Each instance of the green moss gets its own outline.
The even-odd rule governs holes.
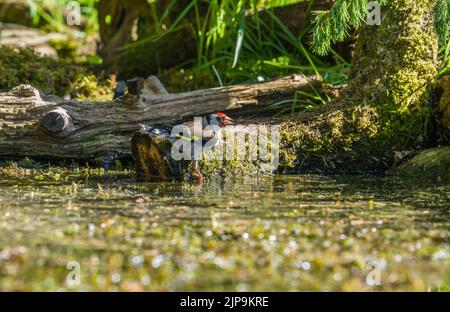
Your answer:
[[[438,142],[445,144],[450,144],[450,75],[444,75],[440,80],[440,88],[442,91],[442,95],[439,102],[439,106],[437,111],[438,113],[437,119],[438,121]]]
[[[247,135],[241,139],[236,138],[236,130],[223,130],[223,140],[225,143],[216,148],[203,153],[202,158],[199,163],[202,174],[210,178],[221,176],[254,176],[271,175],[274,171],[272,165],[273,157],[276,156],[276,152],[273,148],[270,139],[273,133],[268,132],[268,140],[263,141],[267,148],[268,154],[268,158],[264,159],[260,155],[260,150],[255,141],[251,142],[251,137]],[[193,169],[192,166],[186,166],[182,172],[182,176],[186,178],[190,177]],[[254,148],[256,159],[250,159],[250,154],[249,152],[251,143],[255,143]],[[248,131],[254,131],[254,129],[248,128]]]
[[[49,93],[61,96],[68,94],[77,99],[84,100],[110,100],[112,97],[112,90],[111,81],[106,79],[100,74],[98,78],[92,71],[84,68],[80,65],[73,64],[63,60],[58,60],[48,57],[36,55],[31,49],[13,49],[4,46],[0,48],[0,89],[0,91],[6,91],[20,84],[30,84],[46,93]]]
[[[420,153],[411,159],[399,166],[396,170],[392,172],[402,176],[425,177],[429,177],[441,179],[449,179],[450,175],[450,146],[443,146],[445,147],[440,147],[426,150]]]
[[[110,101],[113,97],[114,83],[114,79],[110,78],[109,79],[99,78],[90,72],[86,74],[81,74],[77,76],[72,85],[73,89],[70,93],[74,95],[77,100],[90,101]]]
[[[354,171],[381,170],[387,167],[389,159],[394,151],[412,150],[424,147],[429,135],[427,131],[432,109],[430,98],[430,91],[435,84],[438,64],[437,60],[438,38],[432,23],[424,23],[424,21],[432,21],[431,8],[433,1],[426,0],[422,1],[399,0],[390,2],[384,9],[386,13],[380,26],[365,26],[360,31],[350,75],[349,84],[342,97],[331,103],[325,112],[316,113],[312,119],[300,114],[297,119],[293,118],[282,126],[282,161],[284,168],[295,168],[299,170],[334,170]]]

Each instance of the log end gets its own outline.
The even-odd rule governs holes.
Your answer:
[[[8,92],[10,95],[20,97],[40,97],[40,94],[38,90],[30,85],[23,84],[25,85],[20,85],[13,88]]]
[[[140,175],[157,177],[161,179],[179,178],[180,174],[170,157],[166,157],[170,154],[170,148],[172,144],[171,139],[165,136],[141,130],[134,134],[131,140],[131,146],[132,154],[136,164],[138,174]]]
[[[61,109],[56,109],[46,113],[42,120],[42,124],[49,132],[54,133],[60,133],[68,128],[71,122],[71,118],[70,117],[65,110]]]

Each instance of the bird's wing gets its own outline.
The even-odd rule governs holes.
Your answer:
[[[182,124],[187,127],[189,131],[188,130],[189,133],[188,134],[184,134],[184,136],[189,137],[190,137],[192,141],[200,141],[203,135],[203,126],[201,121],[199,120],[191,120],[193,121],[189,121]]]
[[[203,140],[207,140],[212,138],[217,134],[212,130],[214,129],[209,128],[204,130],[203,129],[202,136]]]

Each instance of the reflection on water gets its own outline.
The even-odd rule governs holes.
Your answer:
[[[157,182],[139,182],[130,174],[86,171],[50,172],[38,175],[25,172],[18,174],[0,173],[0,290],[237,290],[241,291],[314,290],[449,290],[450,280],[449,239],[449,184],[443,182],[417,181],[378,177],[292,176],[210,181],[203,187],[187,183]]]

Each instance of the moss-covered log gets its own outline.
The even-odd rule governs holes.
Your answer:
[[[442,180],[450,180],[450,146],[443,146],[425,150],[401,163],[398,167],[393,168],[388,171],[389,174],[393,174],[401,176],[416,177],[424,177]]]
[[[138,97],[128,94],[119,98],[112,102],[86,102],[68,101],[58,97],[44,95],[30,86],[20,86],[0,95],[0,158],[19,157],[45,157],[77,159],[92,159],[107,152],[123,156],[131,156],[129,140],[133,132],[139,129],[139,124],[166,123],[174,123],[213,112],[222,111],[233,111],[240,115],[251,112],[270,110],[274,101],[291,99],[297,90],[309,91],[312,85],[321,90],[319,81],[313,77],[305,78],[295,75],[263,83],[216,88],[184,93],[153,95],[149,97],[144,94]]]
[[[277,126],[269,127],[262,125],[246,125],[240,124],[236,126],[227,126],[221,132],[218,146],[210,149],[205,145],[199,161],[202,174],[207,177],[218,176],[252,176],[269,175],[277,170],[279,157],[279,134]],[[185,140],[188,135],[181,137],[159,130],[156,125],[156,131],[149,131],[144,127],[135,133],[131,140],[131,149],[139,175],[155,177],[165,179],[190,179],[193,171],[193,155],[194,143]],[[174,153],[182,151],[185,147],[180,146],[184,143],[190,145],[191,151],[186,153],[181,160],[175,160]],[[263,126],[263,129],[257,128]]]

